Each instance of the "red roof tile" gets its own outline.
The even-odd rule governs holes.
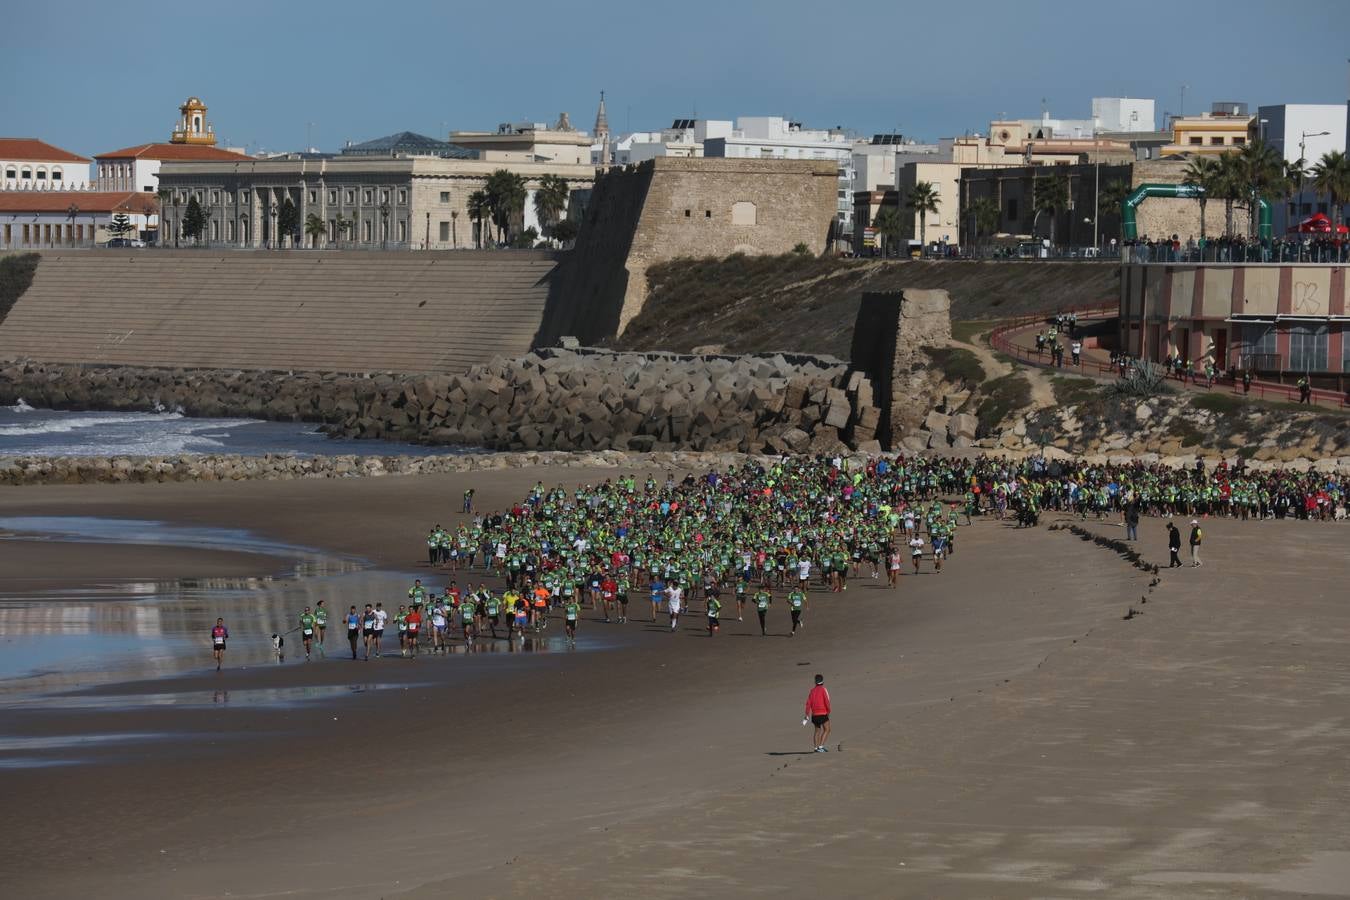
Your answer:
[[[96,160],[137,158],[178,161],[246,160],[251,158],[241,154],[209,146],[200,145],[165,143],[147,143],[96,155]]]
[[[143,213],[147,205],[158,209],[158,202],[153,194],[139,192],[53,191],[0,191],[0,214],[16,215],[58,212],[64,212],[73,204],[79,207],[82,214],[120,212]]]
[[[90,162],[87,158],[74,154],[37,139],[27,138],[0,138],[0,161]]]

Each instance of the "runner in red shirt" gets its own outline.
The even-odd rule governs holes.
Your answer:
[[[611,620],[611,611],[617,595],[618,586],[612,575],[605,575],[600,584],[601,599],[603,606],[605,621],[608,624]]]
[[[805,703],[805,714],[814,726],[813,745],[813,752],[823,753],[829,751],[825,745],[831,730],[829,719],[831,708],[829,693],[824,684],[824,677],[818,673],[815,677],[815,685],[811,690]],[[803,724],[806,724],[807,718],[803,718]]]
[[[422,621],[422,615],[420,611],[420,605],[414,604],[406,618],[407,632],[407,642],[410,657],[416,657],[418,649],[418,638]]]

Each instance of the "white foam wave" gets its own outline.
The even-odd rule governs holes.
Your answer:
[[[25,413],[35,411],[34,407],[28,404],[24,398],[20,397],[15,405],[8,407],[10,411],[18,413]]]
[[[0,425],[0,438],[12,436],[25,436],[72,432],[77,430],[109,425],[119,425],[150,422],[159,422],[182,419],[183,415],[176,413],[161,414],[153,413],[125,413],[114,416],[78,416],[73,418],[49,420],[37,425]]]

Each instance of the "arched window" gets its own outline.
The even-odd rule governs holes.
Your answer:
[[[63,171],[61,167],[53,167],[51,171],[51,181],[63,181]]]
[[[5,168],[5,178],[10,180],[14,180],[17,176],[17,172],[15,168],[11,166]]]
[[[23,167],[21,175],[21,179],[28,180],[32,178],[32,170],[27,167]]]

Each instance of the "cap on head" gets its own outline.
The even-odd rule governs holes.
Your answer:
[[[815,684],[819,685],[823,684],[824,680],[823,675],[819,674],[814,675]]]

